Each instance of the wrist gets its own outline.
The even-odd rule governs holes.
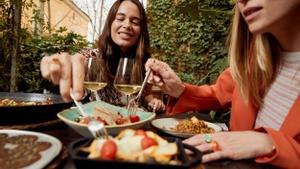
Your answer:
[[[185,89],[185,85],[181,82],[181,84],[179,85],[177,90],[176,91],[175,95],[171,96],[173,97],[178,98],[181,96]]]

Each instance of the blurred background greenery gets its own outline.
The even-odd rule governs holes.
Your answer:
[[[183,81],[198,85],[205,84],[211,84],[215,82],[216,78],[228,65],[226,47],[226,41],[234,4],[234,0],[149,0],[147,7],[152,56],[159,59],[167,62],[176,71]],[[46,89],[53,93],[58,93],[58,88],[41,77],[39,65],[41,59],[44,54],[49,54],[61,51],[75,52],[84,47],[93,46],[93,44],[88,44],[86,38],[62,27],[53,31],[50,31],[44,20],[39,14],[39,8],[30,0],[5,0],[0,2],[0,91],[37,92],[41,92]],[[45,35],[30,31],[26,28],[19,27],[15,25],[16,15],[24,15],[21,11],[32,7],[34,14],[31,18],[31,22],[40,23],[42,32],[52,32]],[[220,120],[227,119],[229,113],[210,112],[212,117],[219,117]],[[15,14],[17,5],[22,9],[19,14]],[[17,55],[13,56],[12,49],[16,48]],[[16,79],[14,83],[11,83],[12,79]],[[15,62],[11,61],[15,58]],[[16,45],[16,38],[18,43]]]

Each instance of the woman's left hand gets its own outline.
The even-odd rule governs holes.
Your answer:
[[[258,132],[252,131],[244,131],[242,132],[223,132],[215,133],[207,135],[203,134],[196,135],[183,141],[185,143],[194,146],[202,152],[205,153],[202,158],[202,162],[208,162],[223,159],[230,159],[234,160],[247,159],[256,157],[266,155],[270,153],[274,150],[274,145],[270,137],[265,133]],[[211,143],[207,137],[207,136],[211,136]],[[213,143],[218,143],[214,145]]]
[[[165,105],[162,100],[155,98],[154,98],[149,101],[151,102],[148,102],[148,106],[152,108],[153,112],[155,112],[164,111],[165,109]]]

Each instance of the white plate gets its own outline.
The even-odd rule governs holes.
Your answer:
[[[37,161],[23,168],[24,169],[41,169],[43,168],[57,156],[60,152],[62,148],[62,143],[56,138],[52,136],[45,134],[36,132],[17,130],[10,130],[2,129],[1,131],[0,129],[0,134],[8,134],[8,137],[20,135],[31,135],[39,137],[37,141],[41,141],[50,143],[51,145],[47,150],[43,151],[40,152],[41,156],[41,158]]]
[[[161,118],[159,119],[153,120],[151,123],[154,127],[166,133],[170,134],[174,136],[182,137],[183,138],[187,138],[195,135],[196,134],[181,133],[173,131],[173,127],[174,129],[179,123],[179,122],[183,120],[184,119],[170,118]],[[214,129],[216,133],[222,131],[222,128],[219,126],[215,124],[209,122],[205,122],[208,126],[209,127]]]

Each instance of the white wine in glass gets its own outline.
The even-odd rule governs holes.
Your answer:
[[[85,81],[84,83],[84,87],[94,92],[100,90],[106,86],[108,84],[104,82],[97,82]]]
[[[137,74],[135,70],[134,69],[134,65],[135,61],[133,58],[129,58],[123,57],[125,58],[120,58],[120,59],[117,71],[115,77],[114,82],[114,86],[117,90],[126,95],[127,103],[128,104],[129,97],[130,95],[138,93],[141,88],[141,87],[143,80],[142,73]]]
[[[129,96],[138,92],[139,92],[140,88],[141,90],[141,85],[137,85],[123,84],[114,84],[114,87],[119,91],[123,93],[124,93],[124,94]]]
[[[96,100],[100,100],[99,95],[98,97],[97,91],[102,89],[103,88],[107,85],[106,77],[104,75],[103,68],[104,60],[99,58],[93,57],[89,57],[85,67],[85,74],[84,87],[90,90],[95,94]]]

